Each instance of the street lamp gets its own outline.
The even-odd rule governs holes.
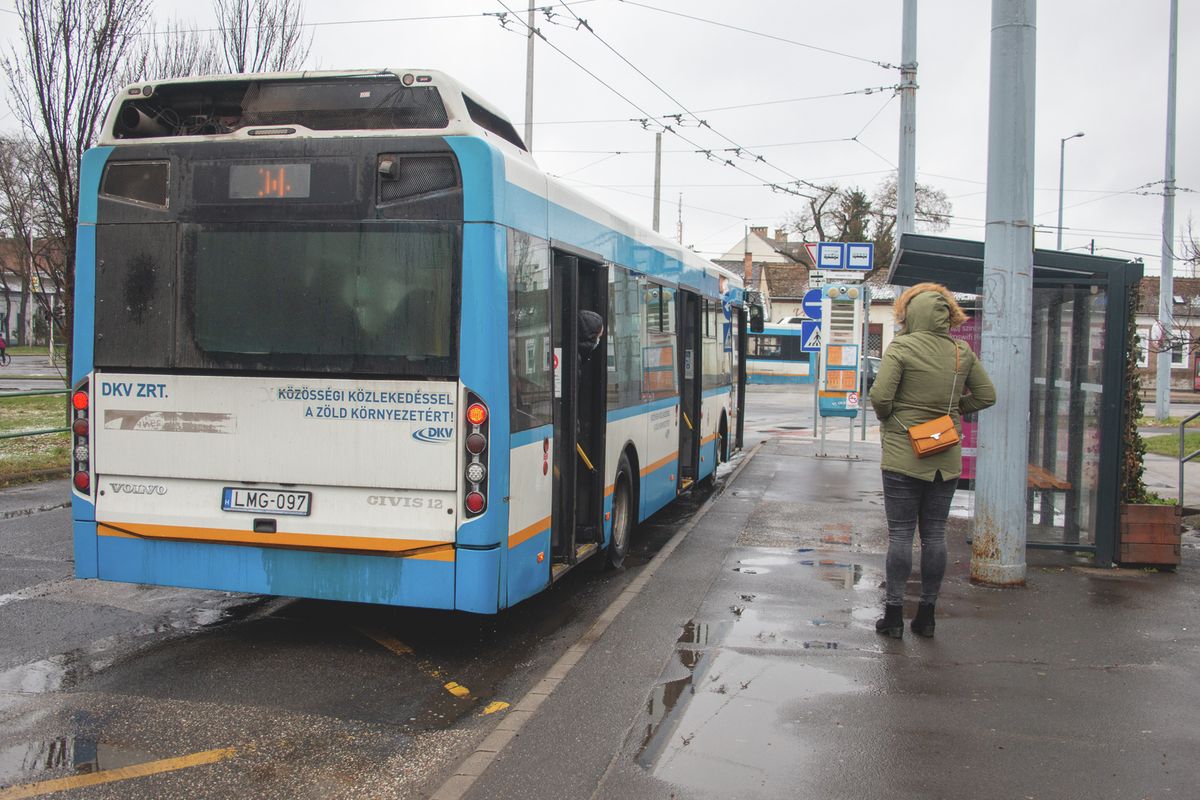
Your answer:
[[[1057,236],[1057,249],[1062,251],[1063,223],[1063,193],[1064,171],[1065,142],[1071,139],[1083,137],[1085,134],[1082,132],[1078,132],[1070,136],[1060,139],[1060,181],[1059,194]]]

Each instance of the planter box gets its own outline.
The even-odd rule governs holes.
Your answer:
[[[1176,505],[1132,504],[1121,504],[1120,509],[1120,524],[1119,528],[1120,542],[1118,560],[1120,564],[1146,564],[1166,566],[1177,566],[1180,562],[1180,508]]]

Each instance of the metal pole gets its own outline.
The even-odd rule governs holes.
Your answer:
[[[1061,251],[1063,246],[1063,216],[1064,194],[1065,158],[1065,145],[1066,137],[1060,140],[1060,171],[1057,234],[1056,249]]]
[[[866,374],[869,355],[868,350],[870,323],[870,289],[864,283],[862,287],[863,291],[864,315],[862,345],[862,363],[860,369],[860,382],[859,403],[862,415],[861,440],[865,442],[867,425],[867,397]]]
[[[655,135],[655,156],[654,179],[653,220],[652,228],[656,232],[660,231],[661,180],[662,140],[662,133],[658,131]]]
[[[997,388],[998,405],[980,415],[977,466],[977,503],[971,565],[971,580],[1002,586],[1025,584],[1026,504],[1031,356],[1030,320],[1032,313],[1034,128],[1036,45],[1036,0],[993,0],[992,13],[986,228],[984,257],[982,359]]]
[[[917,39],[917,0],[903,0],[901,83],[899,89],[901,102],[901,122],[897,188],[897,243],[901,234],[915,232],[915,184],[916,180],[915,161],[915,102],[917,63],[916,59]]]
[[[528,26],[527,45],[526,79],[524,139],[527,150],[532,154],[533,148],[533,93],[534,71],[534,50],[535,32],[534,23],[535,5],[534,0],[530,0],[528,9],[527,28]]]
[[[1078,138],[1084,136],[1084,132],[1079,132],[1067,137],[1060,139],[1060,178],[1058,212],[1057,239],[1056,249],[1063,250],[1063,218],[1064,186],[1065,142],[1071,139]]]
[[[1170,342],[1174,335],[1173,306],[1173,263],[1175,172],[1176,108],[1177,43],[1178,35],[1178,0],[1171,0],[1168,63],[1166,146],[1164,180],[1164,193],[1159,310],[1159,327],[1162,337],[1160,341]],[[1169,417],[1171,361],[1171,347],[1160,348],[1157,358],[1156,385],[1156,416],[1160,421]]]

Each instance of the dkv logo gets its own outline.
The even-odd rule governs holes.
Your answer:
[[[449,442],[454,438],[455,430],[453,427],[432,427],[432,426],[413,431],[412,437],[419,441],[429,443],[438,443]]]

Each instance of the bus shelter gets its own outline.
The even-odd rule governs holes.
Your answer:
[[[1124,411],[1124,359],[1129,347],[1129,314],[1144,267],[1138,262],[1079,253],[1035,249],[1031,327],[1032,367],[1027,493],[1028,547],[1089,553],[1098,565],[1112,565],[1118,552],[1119,489],[1121,462],[1121,422]],[[956,293],[975,296],[972,344],[986,323],[988,299],[983,273],[983,242],[904,233],[890,268],[888,283],[905,286],[928,281],[942,283]],[[964,432],[964,450],[972,444],[970,433]]]

